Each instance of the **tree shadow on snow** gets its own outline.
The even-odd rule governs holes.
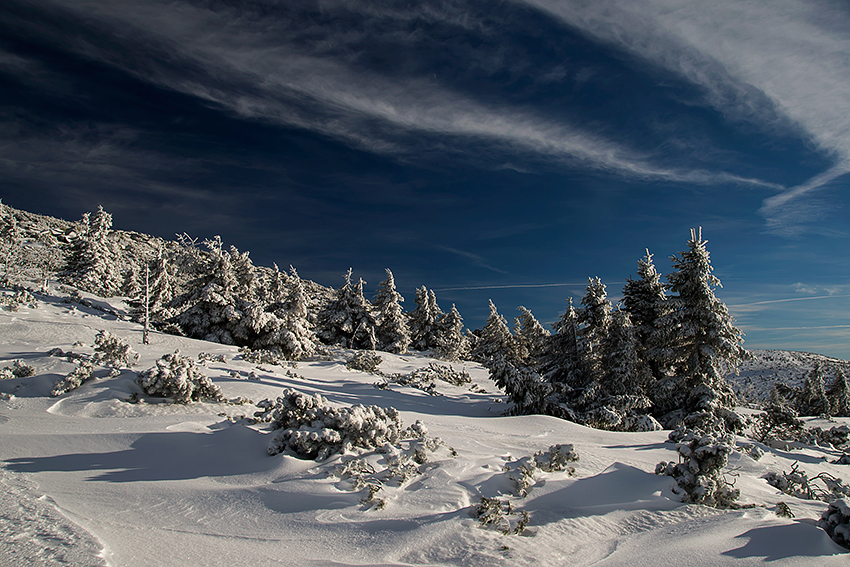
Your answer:
[[[194,479],[204,477],[224,477],[263,472],[276,468],[280,462],[267,455],[267,438],[261,433],[246,427],[234,426],[209,433],[177,432],[148,433],[140,437],[126,450],[103,453],[82,453],[40,457],[24,457],[5,460],[6,469],[16,472],[89,472],[93,474],[86,480],[114,482],[123,482]]]
[[[758,557],[763,557],[765,562],[775,561],[793,557],[808,557],[829,556],[846,551],[831,540],[822,529],[804,522],[797,521],[791,524],[766,526],[752,529],[735,538],[748,538],[748,542],[741,547],[721,553],[722,555],[740,559]]]

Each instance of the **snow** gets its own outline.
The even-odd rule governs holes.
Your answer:
[[[0,311],[0,368],[19,358],[36,369],[35,376],[0,381],[0,565],[226,566],[241,565],[576,565],[627,566],[702,565],[847,565],[848,554],[815,525],[827,504],[783,495],[761,478],[769,471],[789,471],[795,461],[812,476],[824,472],[847,478],[849,467],[829,463],[842,453],[828,446],[770,450],[757,462],[739,451],[730,455],[727,476],[741,492],[740,502],[757,504],[752,509],[720,510],[677,502],[671,478],[653,474],[658,462],[676,460],[675,444],[665,442],[669,432],[621,433],[595,430],[547,416],[504,417],[505,404],[484,368],[471,362],[450,364],[469,373],[473,383],[459,386],[437,380],[437,397],[412,387],[387,383],[379,376],[345,368],[352,351],[335,350],[332,357],[286,367],[247,363],[233,347],[155,333],[144,346],[141,327],[116,316],[127,308],[119,302],[89,296],[97,309],[63,301],[54,289],[52,296],[39,296],[38,306]],[[360,404],[398,408],[406,427],[421,419],[430,434],[445,441],[405,484],[388,481],[378,495],[387,503],[383,508],[361,503],[368,492],[331,473],[354,454],[335,455],[322,462],[302,460],[290,452],[271,457],[266,450],[273,434],[266,423],[252,423],[255,402],[280,396],[285,388],[322,396],[338,407]],[[225,354],[226,362],[208,361],[200,368],[232,402],[176,404],[144,395],[135,381],[138,373],[153,366],[162,355],[176,351],[197,361],[198,353]],[[96,367],[94,379],[60,397],[49,397],[54,384],[77,365],[61,356],[47,356],[51,349],[92,355],[95,336],[103,329],[122,339],[141,355],[138,364],[110,377],[108,368]],[[527,497],[518,497],[510,469],[524,458],[559,444],[572,444],[579,457],[573,473],[536,471]],[[529,525],[519,536],[480,526],[474,512],[482,497],[500,499],[529,514]],[[418,354],[397,355],[382,352],[381,372],[406,374],[433,360]],[[364,450],[356,454],[378,469],[386,466],[389,455]],[[786,501],[796,518],[779,518],[774,512],[777,502]],[[129,403],[135,393],[142,402]]]

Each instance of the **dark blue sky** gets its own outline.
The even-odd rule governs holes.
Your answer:
[[[374,289],[390,266],[411,310],[416,286],[434,288],[443,310],[456,303],[470,328],[482,325],[490,297],[510,321],[523,304],[546,323],[557,319],[568,296],[580,299],[589,276],[601,276],[615,302],[646,247],[654,254],[659,272],[670,271],[669,255],[684,249],[690,227],[701,226],[724,289],[718,290],[747,336],[746,347],[807,350],[850,359],[850,267],[847,211],[850,162],[850,8],[846,1],[687,0],[470,2],[463,0],[282,2],[97,0],[66,2],[5,0],[0,7],[0,197],[11,206],[72,219],[101,205],[114,214],[115,227],[171,237],[182,231],[203,239],[218,234],[263,265],[294,265],[302,276],[337,288],[349,266]]]

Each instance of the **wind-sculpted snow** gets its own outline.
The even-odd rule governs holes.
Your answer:
[[[110,314],[39,296],[37,308],[21,305],[17,311],[0,310],[0,368],[22,359],[36,374],[0,380],[0,565],[111,565],[123,567],[278,565],[590,566],[676,566],[684,564],[716,566],[844,566],[849,555],[816,525],[828,504],[784,494],[764,480],[768,472],[790,471],[794,462],[812,478],[821,473],[850,477],[841,446],[795,442],[778,449],[739,436],[731,442],[724,473],[740,492],[739,503],[757,505],[746,510],[723,510],[680,503],[673,478],[654,475],[656,463],[679,459],[666,430],[631,433],[595,430],[546,415],[504,416],[508,407],[486,369],[475,363],[441,362],[470,380],[434,381],[439,396],[393,383],[376,389],[374,374],[345,368],[354,351],[331,348],[323,357],[279,365],[239,355],[237,348],[152,332],[149,346],[142,344],[141,327]],[[266,450],[276,431],[253,416],[261,399],[274,400],[288,390],[321,402],[334,415],[347,415],[343,408],[377,408],[400,421],[391,439],[362,446],[342,443],[322,461],[301,458],[290,447],[271,457]],[[144,393],[137,374],[177,350],[222,392],[223,399],[181,403]],[[55,382],[95,353],[96,336],[103,330],[124,341],[140,354],[138,364],[116,371],[95,363],[92,379],[57,397],[49,397]],[[381,353],[380,372],[401,376],[426,371],[434,361],[421,355]],[[483,502],[497,503],[505,522],[484,525],[476,514]],[[778,502],[785,501],[795,518],[778,517]],[[848,419],[816,423],[824,432]],[[300,422],[293,431],[320,425]]]

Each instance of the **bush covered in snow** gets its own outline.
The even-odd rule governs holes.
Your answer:
[[[364,350],[356,352],[346,363],[346,367],[350,370],[355,370],[370,373],[376,373],[379,366],[383,360],[381,356],[374,352]]]
[[[828,508],[823,514],[817,525],[824,529],[833,541],[845,548],[850,549],[850,499],[844,498],[830,503]]]
[[[580,459],[572,444],[558,444],[550,447],[548,451],[538,451],[532,456],[524,457],[506,466],[509,478],[515,483],[517,496],[525,497],[536,482],[535,475],[537,469],[547,473],[564,471],[571,475],[576,471],[570,464]]]
[[[0,379],[8,379],[29,377],[35,375],[35,370],[32,366],[28,365],[18,358],[13,363],[11,367],[5,367],[0,370]]]
[[[0,306],[5,307],[10,311],[15,312],[23,305],[27,305],[33,308],[37,307],[37,301],[30,291],[22,288],[20,288],[12,292],[4,292],[0,293]]]
[[[311,396],[287,388],[275,401],[264,400],[257,404],[262,410],[254,415],[265,421],[271,421],[273,429],[280,429],[270,443],[268,451],[272,455],[283,452],[287,447],[304,458],[323,460],[335,453],[349,451],[353,448],[378,448],[386,443],[395,444],[403,438],[404,429],[398,411],[392,408],[358,405],[341,408],[330,406],[325,398],[318,394]]]
[[[475,509],[475,516],[482,527],[490,527],[498,530],[504,535],[518,535],[522,533],[528,525],[530,518],[527,511],[515,512],[510,502],[500,500],[497,498],[489,498],[483,497]],[[515,516],[512,521],[511,516]]]
[[[127,342],[120,338],[113,335],[105,330],[100,330],[96,336],[94,347],[95,352],[92,358],[92,363],[107,366],[115,366],[130,367],[138,361],[139,354],[133,350]]]
[[[77,368],[63,378],[57,381],[51,393],[52,396],[58,396],[75,389],[79,387],[85,382],[93,378],[93,366],[91,362],[87,360],[80,360]]]
[[[820,473],[810,479],[807,473],[799,469],[799,463],[794,463],[790,472],[778,473],[774,471],[769,472],[764,477],[768,483],[784,493],[801,499],[818,500],[829,502],[845,497],[850,497],[850,487],[844,484],[842,479],[825,472]]]
[[[221,390],[197,367],[192,359],[182,356],[178,350],[171,354],[167,354],[156,361],[156,366],[141,373],[137,381],[146,394],[153,396],[173,398],[175,402],[184,404],[193,401],[205,400],[219,402],[225,400]]]
[[[685,502],[720,508],[734,507],[734,501],[740,496],[740,491],[730,487],[721,473],[728,461],[728,457],[734,449],[734,442],[731,436],[718,436],[707,434],[700,430],[685,430],[676,446],[680,462],[661,462],[656,467],[656,474],[671,476],[677,482],[673,490]]]

